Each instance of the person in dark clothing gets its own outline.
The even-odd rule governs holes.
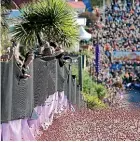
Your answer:
[[[56,58],[57,59],[58,59],[60,67],[63,67],[65,63],[64,58],[64,53],[61,53],[57,55]]]
[[[133,79],[132,75],[130,74],[132,73],[128,73],[129,75],[129,82],[131,83]]]
[[[17,46],[16,41],[12,39],[11,38],[12,47],[13,47]]]
[[[112,63],[111,54],[111,52],[107,50],[106,52],[105,50],[105,53],[108,58],[110,62],[111,63]]]
[[[34,53],[30,51],[30,52],[27,53],[25,57],[24,63],[22,67],[22,74],[20,78],[26,79],[27,78],[32,77],[28,74],[29,66],[32,62],[34,59]]]
[[[53,42],[50,42],[49,45],[53,47],[54,47],[55,50],[58,46],[57,43]]]

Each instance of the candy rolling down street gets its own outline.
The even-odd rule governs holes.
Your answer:
[[[10,1],[2,0],[2,50],[0,50],[1,82],[1,114],[0,135],[1,141],[140,141],[140,0],[114,0],[110,1],[103,0],[98,8],[99,1],[93,0],[70,1],[58,0],[44,0],[27,2],[21,5],[15,0],[11,3],[19,10],[9,10]],[[26,2],[23,0],[19,3]],[[18,15],[14,14],[19,11]]]
[[[93,41],[94,45],[93,49],[95,52],[95,58],[93,62],[93,67],[95,67],[95,77],[97,77],[97,80],[106,85],[108,89],[113,95],[108,99],[104,99],[105,102],[109,104],[110,108],[105,110],[87,110],[83,109],[79,111],[75,111],[72,115],[65,115],[64,122],[63,124],[63,118],[56,120],[52,126],[38,139],[41,140],[81,140],[102,140],[110,141],[127,140],[140,140],[140,120],[139,122],[140,114],[140,37],[140,30],[139,26],[140,16],[140,7],[139,3],[136,3],[134,8],[131,8],[131,3],[127,2],[128,4],[120,6],[116,1],[115,5],[110,6],[106,7],[105,12],[105,24],[101,31],[97,27],[93,27]],[[99,32],[101,35],[101,39],[97,40]],[[99,45],[100,47],[100,61],[99,58]],[[49,135],[53,135],[51,139]],[[103,19],[102,14],[100,19]],[[61,126],[59,125],[61,122]]]

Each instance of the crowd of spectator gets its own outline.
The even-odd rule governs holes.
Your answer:
[[[130,61],[125,62],[120,60],[118,63],[118,61],[114,61],[112,57],[114,51],[129,52],[140,52],[140,3],[135,3],[134,7],[131,5],[127,5],[125,6],[116,2],[116,3],[106,7],[105,12],[105,18],[101,15],[100,19],[101,20],[96,23],[92,33],[93,35],[93,43],[97,44],[97,42],[100,46],[100,71],[98,76],[99,80],[99,82],[101,82],[106,85],[110,93],[110,99],[111,98],[117,94],[119,94],[120,98],[123,99],[122,98],[125,88],[130,86],[130,84],[134,84],[136,85],[140,84],[140,72],[139,67],[138,69],[139,63],[137,62],[133,63]],[[113,64],[115,65],[115,68],[112,68]],[[121,66],[122,67],[118,68],[117,67],[117,66]],[[103,24],[101,23],[106,22]],[[105,54],[102,53],[104,52]]]

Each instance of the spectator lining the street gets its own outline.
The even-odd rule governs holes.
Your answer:
[[[105,24],[103,28],[101,29],[96,29],[97,25],[96,24],[93,28],[93,40],[96,45],[97,38],[97,34],[102,36],[102,39],[100,43],[98,42],[103,49],[104,49],[106,57],[108,57],[109,62],[105,62],[110,68],[110,63],[112,64],[111,55],[112,55],[112,51],[127,51],[131,52],[140,51],[140,26],[139,28],[140,22],[140,13],[138,4],[133,8],[129,5],[125,8],[121,6],[116,2],[115,1],[115,5],[113,4],[112,3],[112,7],[107,7],[105,11]],[[120,92],[124,92],[123,91],[123,85],[124,79],[122,82],[122,78],[127,71],[129,73],[128,67],[125,67],[125,70],[117,68],[116,70],[112,70],[107,76],[107,69],[106,71],[107,66],[105,66],[105,63],[100,63],[102,67],[100,72],[104,74],[107,77],[103,77],[103,76],[99,74],[99,79],[103,80],[104,83],[109,85],[107,87],[111,88],[113,87],[114,88],[119,87]],[[135,68],[133,71],[135,75],[128,74],[128,76],[125,76],[125,83],[133,82],[135,76],[139,76],[138,75]],[[122,62],[118,64],[124,64],[122,65],[128,64],[132,65],[134,63],[127,63],[128,61],[124,63]],[[122,94],[120,93],[120,97],[122,98]],[[105,56],[104,59],[105,61]]]

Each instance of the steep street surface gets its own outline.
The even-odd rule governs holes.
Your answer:
[[[82,140],[83,141],[85,140],[90,141],[88,140],[97,141],[120,141],[125,140],[129,141],[131,140],[140,141],[140,113],[139,109],[133,108],[134,107],[127,109],[123,107],[118,108],[118,107],[115,108],[103,110],[90,110],[84,109],[82,110],[64,114],[60,117],[54,120],[53,124],[45,131],[41,131],[42,135],[40,136],[39,136],[38,140],[43,141],[68,141],[66,140],[75,141],[79,140],[78,141]]]

